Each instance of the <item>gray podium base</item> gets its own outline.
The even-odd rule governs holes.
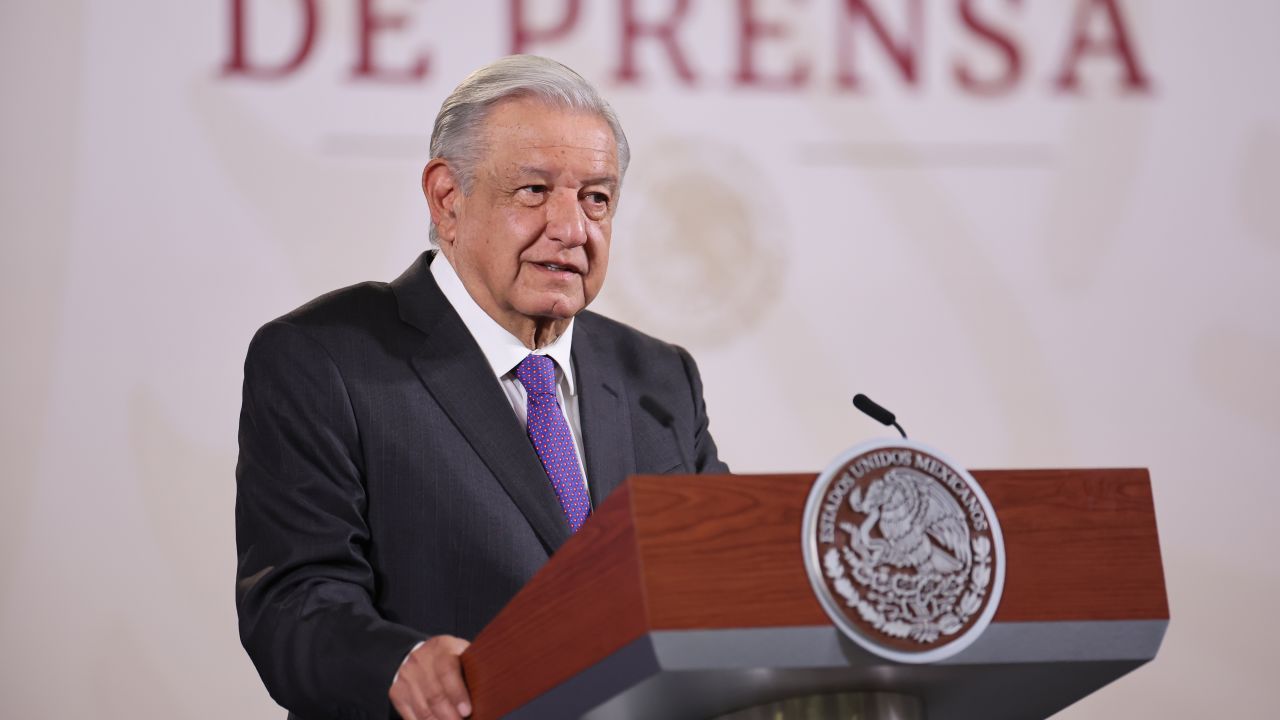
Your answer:
[[[752,707],[720,716],[714,720],[925,720],[923,704],[917,697],[895,693],[871,692],[822,695],[793,698]]]
[[[904,665],[877,658],[842,637],[833,626],[694,631],[659,631],[640,638],[506,716],[513,720],[580,718],[587,720],[703,720],[792,698],[853,692],[906,694],[922,700],[928,720],[1026,720],[1046,717],[1149,661],[1156,654],[1167,627],[1167,620],[1111,621],[993,623],[974,644],[956,656],[932,665]]]

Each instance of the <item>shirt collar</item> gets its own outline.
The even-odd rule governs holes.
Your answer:
[[[440,289],[475,339],[496,377],[500,379],[512,371],[531,352],[522,342],[500,325],[478,305],[444,255],[437,251],[430,265],[430,270]],[[571,362],[571,351],[574,323],[572,318],[563,333],[553,342],[532,352],[550,356],[557,365],[566,381],[568,395],[576,395],[575,380]]]

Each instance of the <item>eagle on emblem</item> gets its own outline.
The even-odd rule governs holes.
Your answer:
[[[853,511],[866,515],[858,526],[846,524],[851,536],[851,548],[872,565],[886,564],[901,568],[911,568],[921,573],[934,572],[945,575],[968,568],[971,557],[968,525],[962,508],[953,496],[937,481],[921,472],[908,468],[898,467],[890,470],[867,486],[865,494],[857,487],[847,499]]]

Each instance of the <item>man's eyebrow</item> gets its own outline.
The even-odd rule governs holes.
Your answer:
[[[608,187],[612,190],[616,190],[619,184],[617,176],[612,174],[606,174],[585,179],[582,183],[583,186],[600,185],[604,185]],[[532,166],[524,165],[517,168],[517,177],[533,176],[545,179],[549,178],[551,173],[544,168],[537,166]]]
[[[618,185],[618,180],[616,176],[612,175],[604,175],[586,179],[583,183],[584,186],[599,185],[604,185],[615,190]]]

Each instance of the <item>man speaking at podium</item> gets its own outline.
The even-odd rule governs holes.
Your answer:
[[[426,253],[391,283],[365,283],[329,293],[266,325],[253,338],[246,361],[237,476],[237,601],[241,638],[272,697],[298,717],[386,718],[392,708],[406,718],[448,720],[471,713],[458,655],[608,494],[633,473],[726,472],[711,438],[697,369],[686,351],[584,310],[601,289],[607,271],[611,229],[630,152],[613,109],[577,73],[551,60],[515,55],[473,72],[444,102],[435,123],[422,185],[431,212],[434,251]]]

